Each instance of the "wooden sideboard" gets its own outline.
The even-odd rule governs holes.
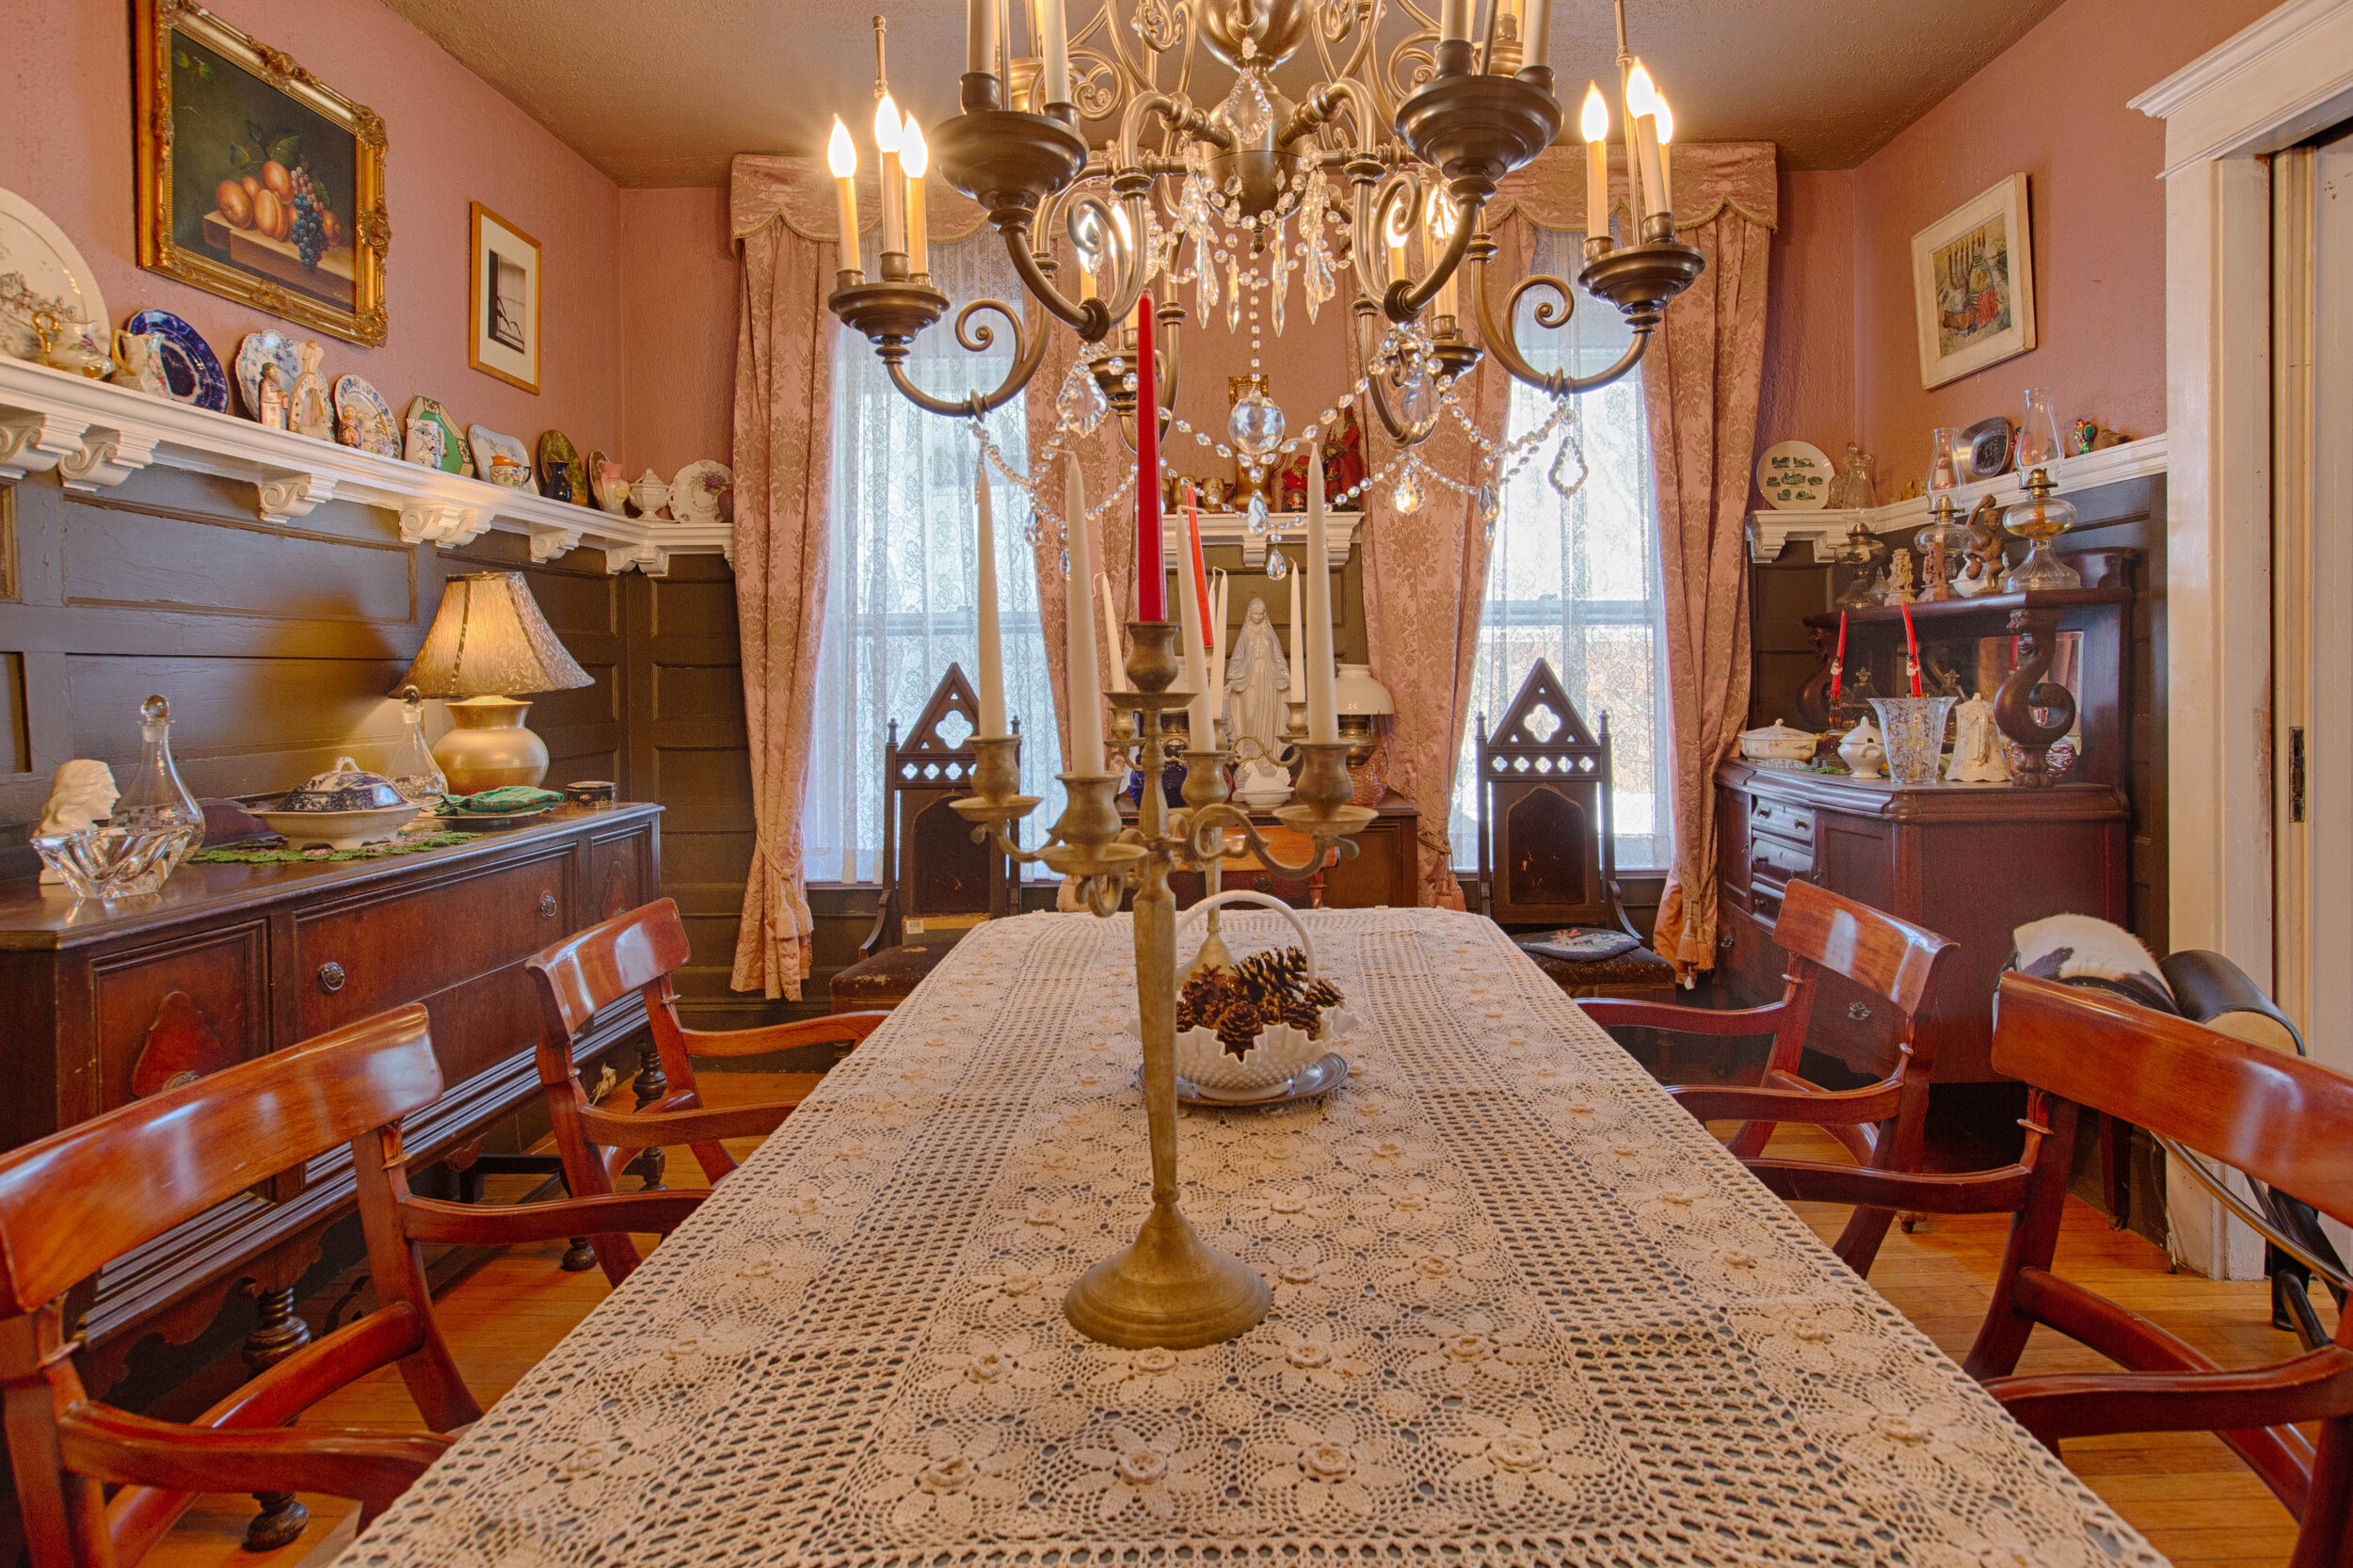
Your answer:
[[[195,1075],[285,1048],[324,1030],[412,1000],[425,1003],[447,1087],[436,1106],[409,1123],[407,1146],[418,1166],[470,1141],[539,1094],[531,1055],[540,1015],[522,960],[558,937],[658,895],[660,807],[626,804],[601,812],[564,807],[526,827],[414,856],[310,864],[196,863],[182,867],[155,898],[103,906],[25,879],[0,881],[0,1008],[16,1020],[8,1095],[0,1099],[0,1147],[14,1147]],[[97,1368],[119,1367],[131,1343],[150,1332],[183,1340],[202,1330],[241,1281],[263,1299],[263,1333],[299,1344],[303,1328],[291,1315],[294,1284],[316,1252],[320,1233],[353,1208],[354,1182],[346,1151],[266,1182],[105,1268],[82,1316]],[[577,1058],[584,1064],[643,1029],[641,1010],[616,1007],[584,1037]]]
[[[2126,922],[2128,802],[2113,784],[2085,781],[2033,789],[1999,784],[1908,787],[1844,776],[1779,771],[1732,761],[1717,771],[1721,941],[1735,1004],[1751,1006],[1779,997],[1786,957],[1772,937],[1787,881],[1801,877],[1926,927],[1960,945],[1921,1027],[1935,1049],[1935,1081],[1985,1081],[1996,1079],[1989,1061],[1993,995],[2017,926],[2057,913],[2079,913]],[[1883,1075],[1897,1060],[1889,1008],[1826,971],[1813,1011],[1811,1045],[1874,1077]]]
[[[1417,904],[1417,840],[1418,811],[1406,797],[1390,791],[1378,806],[1373,822],[1354,835],[1355,856],[1343,856],[1324,872],[1321,904],[1335,908],[1403,907]],[[1289,878],[1265,870],[1237,869],[1230,865],[1222,871],[1221,887],[1226,890],[1244,888],[1271,894],[1297,907],[1308,907],[1315,900],[1309,878]],[[1282,825],[1271,811],[1252,811],[1250,821],[1288,856],[1305,856],[1305,840],[1298,840],[1299,847],[1285,852],[1285,843],[1298,837]],[[1199,872],[1178,870],[1170,876],[1178,907],[1189,907],[1203,895],[1203,877]],[[1135,804],[1121,800],[1122,815],[1132,822]]]

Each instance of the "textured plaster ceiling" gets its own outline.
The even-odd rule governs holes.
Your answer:
[[[722,184],[730,156],[739,150],[816,153],[834,112],[859,121],[872,105],[873,0],[389,0],[385,2],[626,187]],[[1631,40],[1676,106],[1678,135],[1689,139],[1769,139],[1780,144],[1785,168],[1835,168],[1856,165],[2055,8],[2059,0],[1629,0]],[[929,124],[954,111],[955,76],[962,71],[963,0],[888,0],[891,83],[897,100]],[[1558,0],[1551,56],[1565,100],[1584,79],[1607,73],[1615,50],[1609,8],[1599,0]],[[1094,13],[1093,0],[1069,0],[1074,23]],[[1205,57],[1205,73],[1222,85],[1225,72]]]

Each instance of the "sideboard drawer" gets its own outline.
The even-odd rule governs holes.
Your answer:
[[[572,855],[569,845],[533,858],[497,865],[463,878],[334,904],[297,916],[297,972],[300,978],[299,1028],[303,1037],[516,964],[571,929],[567,870]]]
[[[1809,845],[1813,842],[1815,820],[1812,808],[1783,801],[1761,796],[1752,798],[1750,823],[1753,831]]]
[[[1814,854],[1810,845],[1801,846],[1770,837],[1757,836],[1751,842],[1751,884],[1757,892],[1777,895],[1790,879],[1810,877],[1814,868]]]

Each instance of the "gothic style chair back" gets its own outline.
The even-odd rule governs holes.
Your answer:
[[[9,1460],[35,1568],[89,1568],[136,1562],[201,1492],[248,1491],[277,1498],[312,1491],[360,1500],[363,1525],[408,1487],[450,1444],[444,1433],[481,1416],[437,1327],[420,1248],[426,1242],[498,1245],[559,1238],[600,1225],[668,1231],[687,1209],[670,1193],[484,1208],[411,1197],[399,1124],[436,1099],[443,1086],[423,1006],[410,1004],[152,1096],[0,1157],[0,1387],[5,1389]],[[187,1424],[152,1419],[90,1400],[79,1378],[66,1292],[109,1262],[283,1170],[296,1169],[348,1144],[377,1307],[278,1362]],[[287,1427],[301,1411],[364,1375],[395,1363],[432,1433]]]
[[[1784,999],[1772,1005],[1742,1010],[1715,1010],[1603,999],[1579,1003],[1594,1020],[1607,1026],[1639,1025],[1679,1032],[1725,1036],[1773,1034],[1765,1074],[1758,1087],[1680,1087],[1671,1091],[1700,1121],[1740,1120],[1729,1147],[1754,1168],[1775,1125],[1789,1122],[1824,1126],[1861,1165],[1882,1171],[1911,1172],[1919,1166],[1934,1055],[1916,1027],[1957,945],[1933,933],[1799,878],[1789,883],[1774,938],[1789,954]],[[1828,1091],[1799,1074],[1819,981],[1827,970],[1888,1001],[1898,1015],[1897,1061],[1887,1079],[1855,1090]],[[1858,1273],[1867,1274],[1894,1213],[1885,1207],[1858,1207],[1833,1247]]]
[[[836,1010],[888,1008],[904,999],[943,955],[947,942],[906,944],[908,936],[933,936],[1010,914],[1016,888],[1011,862],[991,841],[974,842],[971,825],[949,803],[969,792],[979,753],[969,744],[979,721],[977,698],[960,665],[952,664],[902,743],[895,718],[884,752],[882,891],[872,926],[858,946],[859,961],[834,977],[828,988]]]
[[[694,1059],[762,1054],[829,1042],[854,1047],[888,1016],[879,1012],[842,1014],[742,1031],[709,1032],[688,1029],[679,1021],[673,974],[689,957],[687,936],[675,902],[665,898],[599,923],[554,944],[524,962],[539,991],[543,1026],[535,1055],[568,1189],[577,1198],[611,1192],[621,1169],[643,1152],[687,1144],[713,1185],[737,1166],[720,1140],[767,1134],[800,1103],[796,1098],[714,1110],[703,1107],[693,1068]],[[578,1077],[577,1040],[599,1012],[633,995],[641,999],[657,1048],[665,1093],[632,1112],[607,1111],[591,1102]],[[629,1234],[612,1231],[588,1238],[609,1279],[617,1286],[641,1259]],[[691,1208],[702,1192],[677,1193]]]
[[[1610,740],[1606,713],[1598,734],[1590,729],[1547,661],[1539,658],[1492,732],[1481,714],[1475,755],[1481,911],[1508,930],[1545,929],[1521,945],[1556,982],[1576,997],[1615,992],[1663,993],[1675,982],[1673,965],[1648,949],[1625,915],[1615,866]]]

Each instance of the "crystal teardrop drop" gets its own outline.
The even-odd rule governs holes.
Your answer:
[[[1418,511],[1423,503],[1423,492],[1416,476],[1410,471],[1394,487],[1391,496],[1392,504],[1399,513],[1410,515]]]
[[[1277,547],[1280,543],[1280,535],[1270,536],[1265,568],[1266,575],[1273,581],[1280,582],[1287,578],[1290,569],[1287,557]]]
[[[1268,512],[1264,497],[1254,493],[1250,498],[1247,509],[1247,529],[1253,535],[1263,534],[1268,526]]]

